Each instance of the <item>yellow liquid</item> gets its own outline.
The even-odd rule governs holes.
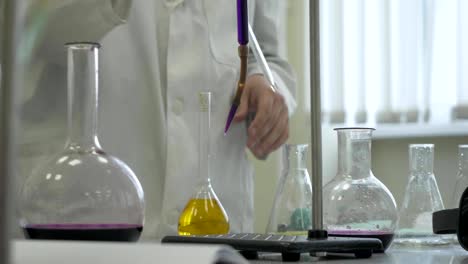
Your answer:
[[[230,228],[227,215],[226,214],[216,199],[191,199],[186,206],[180,217],[179,216],[178,231],[179,235],[193,235],[216,234],[227,234]]]

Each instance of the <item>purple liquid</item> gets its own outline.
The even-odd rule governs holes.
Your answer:
[[[130,242],[137,241],[139,238],[143,228],[141,225],[121,224],[39,224],[37,225],[29,225],[23,228],[24,233],[26,238],[33,239],[71,240],[102,241],[123,241]]]
[[[394,233],[381,231],[367,231],[347,230],[332,230],[328,231],[329,236],[336,237],[346,237],[367,238],[376,238],[380,240],[381,240],[383,247],[383,251],[378,251],[375,253],[381,253],[385,251],[390,245],[393,240],[394,236]]]

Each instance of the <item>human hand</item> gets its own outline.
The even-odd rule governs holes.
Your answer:
[[[289,135],[289,130],[288,121],[289,123],[288,109],[283,96],[273,91],[268,82],[262,74],[251,75],[247,78],[244,90],[241,97],[241,101],[234,118],[234,122],[240,122],[245,120],[249,112],[256,112],[255,117],[248,129],[248,137],[247,146],[258,159],[262,159],[285,143]]]

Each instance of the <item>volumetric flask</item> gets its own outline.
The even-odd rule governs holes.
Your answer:
[[[409,147],[409,159],[410,169],[409,180],[406,189],[402,205],[400,209],[397,233],[395,244],[406,246],[430,246],[445,245],[449,243],[440,235],[433,234],[432,221],[432,215],[434,211],[444,210],[444,206],[433,171],[434,151],[434,144],[411,144]]]
[[[211,154],[210,145],[211,112],[212,96],[211,92],[201,92],[199,95],[199,105],[200,109],[199,116],[199,183],[196,194],[195,192],[186,205],[179,218],[178,227],[178,234],[183,235],[225,234],[229,232],[230,227],[228,217],[211,184],[210,173],[211,170],[210,165]]]
[[[143,190],[137,178],[129,167],[122,161],[105,152],[99,143],[97,132],[98,80],[98,54],[99,44],[93,43],[67,43],[68,53],[68,137],[64,150],[53,157],[46,163],[38,167],[27,179],[21,189],[18,208],[21,226],[27,238],[38,239],[89,240],[118,241],[134,241],[138,240],[143,227],[144,219],[144,197]]]
[[[373,129],[367,128],[342,128],[336,129],[338,136],[338,169],[336,177],[325,185],[323,196],[324,224],[330,236],[376,238],[380,239],[386,250],[393,240],[397,217],[396,203],[393,196],[386,186],[375,177],[371,170],[371,142]]]
[[[291,235],[307,235],[307,231],[311,228],[312,188],[310,179],[305,160],[308,144],[301,144],[299,145],[285,145],[283,149],[283,168],[281,177],[277,189],[267,228],[266,233],[284,234]]]

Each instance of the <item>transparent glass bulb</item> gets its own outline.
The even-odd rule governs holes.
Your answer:
[[[210,144],[211,114],[212,96],[211,92],[200,92],[199,97],[200,112],[199,115],[199,173],[200,181],[197,192],[191,197],[181,214],[179,218],[178,227],[178,231],[179,235],[193,235],[216,234],[225,234],[229,232],[230,227],[228,217],[211,184],[210,173],[210,161],[211,157]]]
[[[373,129],[365,128],[345,128],[336,130],[338,135],[338,172],[334,179],[324,186],[323,197],[324,225],[330,236],[356,237],[379,238],[384,246],[384,250],[388,248],[393,239],[397,218],[396,204],[393,196],[386,186],[375,177],[371,170],[371,138]]]
[[[409,178],[401,208],[400,207],[397,235],[395,243],[399,245],[412,246],[429,246],[446,245],[448,242],[440,235],[433,234],[432,223],[432,212],[445,209],[443,203],[433,171],[434,151],[434,144],[411,144],[409,147],[409,153],[410,173]]]
[[[18,211],[20,219],[20,225],[25,232],[26,237],[36,239],[104,240],[109,241],[133,241],[138,240],[144,224],[144,197],[143,190],[137,178],[132,171],[124,162],[104,151],[99,143],[97,133],[98,79],[98,51],[99,45],[94,43],[74,43],[67,44],[68,50],[68,139],[63,151],[50,158],[48,162],[41,165],[28,177],[21,189]]]
[[[307,235],[307,231],[311,228],[312,190],[309,174],[307,170],[305,159],[308,146],[307,144],[301,144],[299,145],[285,145],[283,149],[283,166],[282,175],[279,182],[266,231],[266,233],[278,233],[292,235]]]

